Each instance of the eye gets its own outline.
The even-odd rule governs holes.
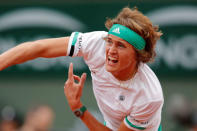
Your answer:
[[[126,46],[120,42],[118,42],[118,47],[122,48],[126,48]]]
[[[106,40],[108,46],[109,44],[109,46],[113,44],[113,43],[112,39],[108,38]]]
[[[108,38],[107,41],[108,43],[112,43],[112,40]]]

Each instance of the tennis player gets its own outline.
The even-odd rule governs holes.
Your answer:
[[[163,103],[163,95],[160,83],[156,76],[146,63],[154,60],[156,43],[162,34],[162,33],[158,31],[158,27],[153,25],[149,19],[136,9],[131,9],[126,7],[113,19],[108,19],[105,24],[109,32],[102,31],[98,31],[86,33],[74,32],[68,37],[39,40],[37,41],[24,43],[17,46],[0,55],[0,70],[12,65],[22,63],[26,61],[40,57],[44,57],[49,58],[63,56],[69,56],[74,57],[79,56],[83,57],[91,72],[94,93],[99,108],[105,120],[105,124],[99,123],[82,103],[80,99],[82,95],[82,92],[87,74],[84,74],[80,77],[73,74],[73,65],[71,62],[68,73],[68,80],[66,81],[64,91],[71,109],[77,117],[79,117],[90,130],[95,131],[115,130],[122,131],[138,131],[142,130],[147,131],[156,131],[161,130],[161,115]],[[76,84],[75,80],[79,81]]]

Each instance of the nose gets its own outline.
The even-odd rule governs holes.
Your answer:
[[[112,44],[109,48],[109,52],[110,54],[114,54],[117,53],[117,49],[115,45],[116,44]]]

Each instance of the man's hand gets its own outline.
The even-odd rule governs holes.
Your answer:
[[[73,64],[71,63],[69,67],[68,75],[68,79],[65,83],[64,90],[65,95],[68,101],[68,103],[72,111],[73,111],[81,107],[82,107],[82,103],[81,103],[80,99],[82,95],[82,92],[86,78],[86,73],[83,73],[81,77],[77,76],[73,74]],[[75,79],[77,82],[79,83],[75,83]]]

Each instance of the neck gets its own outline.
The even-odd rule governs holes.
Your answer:
[[[128,80],[132,78],[133,78],[136,73],[138,68],[138,64],[136,63],[134,64],[128,68],[119,72],[112,73],[113,76],[119,80],[124,81]]]

